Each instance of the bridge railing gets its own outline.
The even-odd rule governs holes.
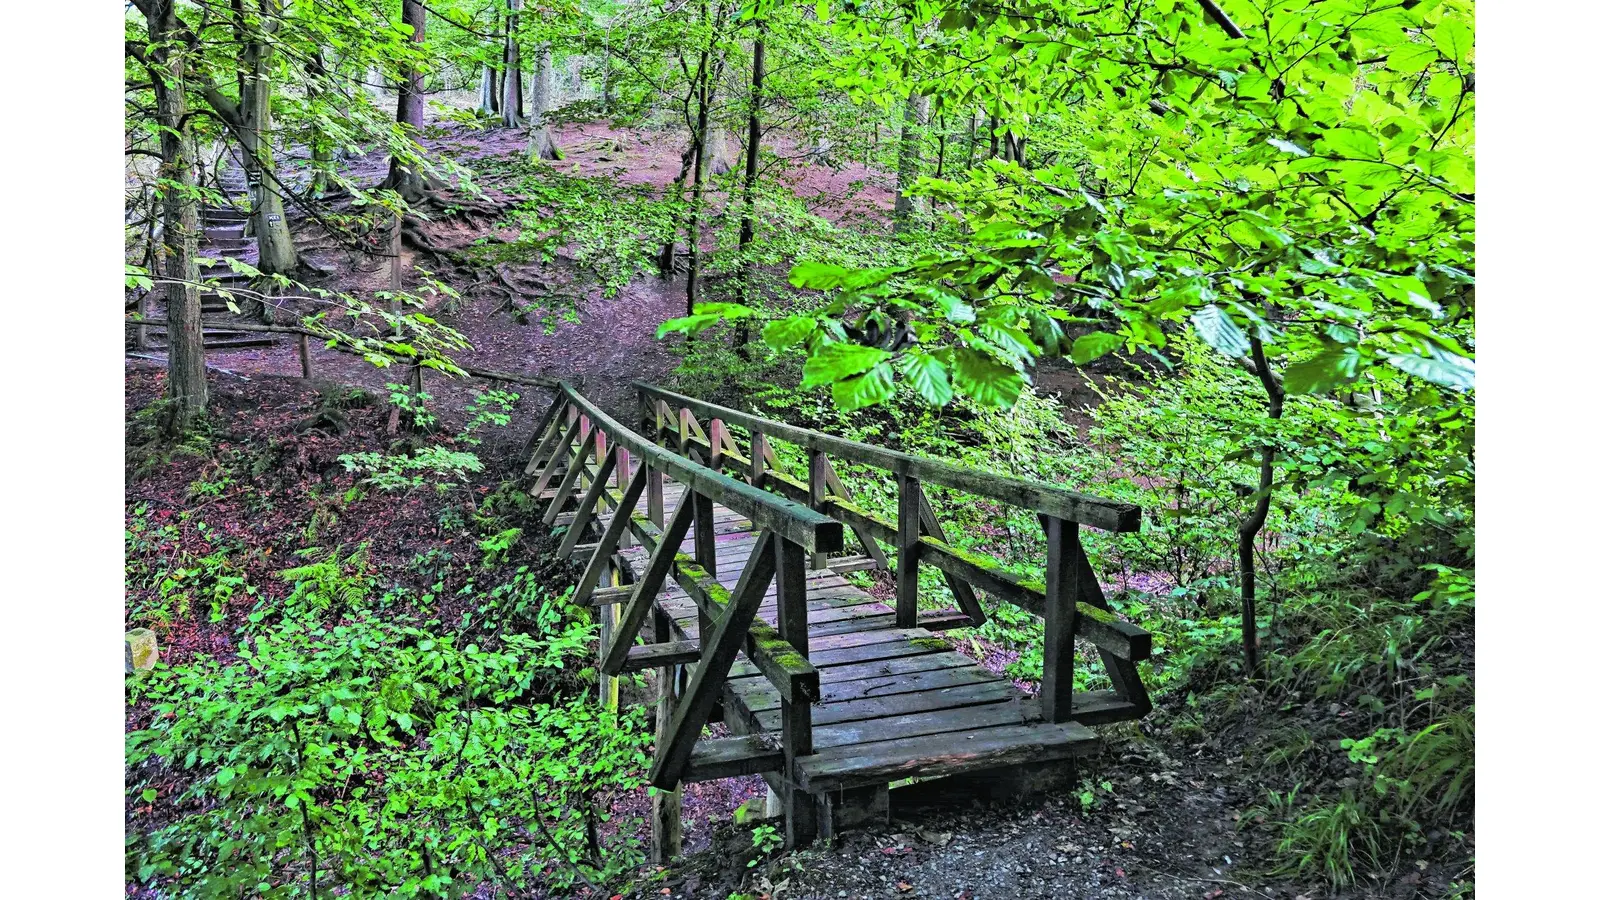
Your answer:
[[[896,552],[896,625],[940,629],[981,625],[987,619],[976,592],[1014,604],[1044,619],[1043,675],[1039,698],[1041,714],[1046,721],[1074,720],[1089,724],[1143,717],[1151,704],[1135,664],[1151,655],[1151,634],[1119,618],[1110,608],[1080,540],[1081,526],[1116,532],[1138,531],[1141,516],[1139,507],[1031,480],[996,474],[842,438],[682,395],[650,384],[635,382],[641,405],[641,429],[659,440],[672,440],[680,453],[697,457],[711,469],[742,473],[751,485],[804,504],[850,528],[863,553],[837,561],[815,553],[811,564],[839,569],[889,568],[885,547]],[[1037,513],[1044,534],[1045,580],[1037,582],[994,558],[957,547],[949,540],[924,489],[925,483]],[[892,477],[898,516],[892,521],[857,503],[829,459],[880,470]],[[1093,644],[1113,689],[1073,694],[1074,650],[1079,638]],[[924,565],[937,569],[957,602],[959,613],[918,614],[918,575]],[[796,445],[808,460],[803,479],[782,471],[771,443],[774,439]]]
[[[810,707],[821,698],[819,673],[807,660],[806,584],[808,555],[834,552],[843,545],[843,525],[806,504],[770,493],[657,443],[622,425],[564,382],[531,439],[525,478],[532,481],[530,494],[548,500],[542,519],[548,524],[567,523],[559,555],[586,554],[587,560],[573,602],[602,607],[601,671],[608,676],[654,668],[661,672],[657,748],[650,776],[652,785],[670,792],[681,782],[780,770],[794,774],[796,758],[812,754]],[[730,667],[742,649],[782,698],[781,747],[744,737],[696,743],[720,698]],[[714,509],[720,505],[750,520],[757,532],[756,542],[732,592],[718,583]],[[668,576],[695,602],[699,612],[698,641],[671,641],[670,619],[657,601]],[[643,571],[632,585],[601,586],[625,537],[638,540],[649,555]],[[756,615],[774,581],[777,608],[775,629]],[[664,485],[668,477],[684,491],[671,518],[665,516]],[[675,695],[675,667],[692,662],[695,669],[680,697]],[[611,513],[593,546],[578,543],[600,525],[596,517],[607,509]],[[635,645],[647,615],[653,615],[652,643]],[[801,797],[787,808],[804,811],[808,803]],[[680,552],[693,526],[692,551]]]

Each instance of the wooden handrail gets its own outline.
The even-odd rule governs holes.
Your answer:
[[[1141,512],[1137,505],[1110,500],[1023,478],[990,473],[938,460],[917,456],[835,436],[692,398],[637,380],[632,385],[642,394],[707,418],[716,419],[793,443],[813,452],[824,452],[848,461],[872,466],[889,472],[1028,509],[1046,515],[1113,532],[1134,532],[1140,528]]]
[[[695,494],[719,503],[749,519],[755,526],[801,546],[809,552],[832,552],[843,548],[843,526],[837,521],[804,505],[778,496],[695,462],[667,449],[623,426],[567,383],[562,382],[558,390],[575,407],[619,446],[624,447],[642,463],[673,478]]]

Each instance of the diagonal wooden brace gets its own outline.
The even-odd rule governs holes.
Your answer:
[[[744,643],[747,634],[771,583],[776,569],[776,544],[770,532],[763,530],[708,643],[702,633],[701,656],[665,740],[657,748],[649,782],[660,790],[672,790],[676,788],[688,766],[692,751],[718,700],[729,670]]]
[[[630,599],[617,625],[601,662],[601,670],[608,675],[617,675],[622,673],[629,649],[633,644],[655,599],[671,570],[678,550],[693,521],[693,504],[683,502],[675,512],[662,537],[649,559],[642,577],[634,586]]]

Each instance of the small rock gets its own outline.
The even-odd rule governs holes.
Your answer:
[[[157,642],[154,632],[146,628],[136,628],[125,633],[125,674],[147,671],[155,666],[159,658]]]

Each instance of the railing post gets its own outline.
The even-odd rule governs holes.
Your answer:
[[[657,864],[665,864],[682,852],[681,812],[682,790],[681,786],[673,791],[653,790],[651,801],[652,816],[651,829],[651,860]],[[665,744],[677,707],[678,699],[676,665],[657,668],[656,744],[658,753]],[[666,614],[658,607],[653,607],[652,639],[658,643],[670,639],[670,623]]]
[[[684,502],[692,502],[694,511],[694,555],[696,562],[714,577],[717,573],[716,546],[714,517],[715,505],[711,497],[693,492],[686,484]],[[715,628],[715,621],[703,605],[699,610],[698,619],[702,644]]]
[[[824,452],[813,449],[808,451],[809,506],[814,510],[820,510],[826,491],[827,462]],[[821,569],[826,567],[827,554],[819,551],[812,554],[811,561],[811,569]]]
[[[760,488],[764,486],[766,471],[766,463],[765,459],[767,447],[766,436],[760,432],[752,432],[749,483],[753,486]]]
[[[897,564],[896,625],[900,628],[916,628],[918,605],[918,578],[920,558],[920,514],[922,502],[920,482],[915,478],[903,473],[898,476]]]
[[[633,477],[631,455],[626,448],[619,447],[616,482],[619,494],[626,497],[628,487]],[[625,530],[619,540],[619,548],[631,547],[633,539],[631,530]],[[614,514],[632,516],[632,510],[617,510]],[[641,472],[640,477],[645,473]]]
[[[819,811],[816,797],[799,789],[798,759],[813,753],[811,708],[808,702],[783,700],[781,704],[783,745],[785,760],[784,780],[785,838],[786,846],[793,848],[808,844],[816,838],[819,822]],[[807,568],[804,547],[786,540],[777,541],[776,581],[777,623],[778,634],[805,657],[809,657],[806,586]]]
[[[1072,703],[1076,605],[1079,596],[1082,573],[1078,571],[1083,558],[1080,548],[1078,523],[1045,515],[1047,554],[1044,611],[1043,679],[1039,696],[1042,717],[1048,722],[1064,722],[1072,717]]]

